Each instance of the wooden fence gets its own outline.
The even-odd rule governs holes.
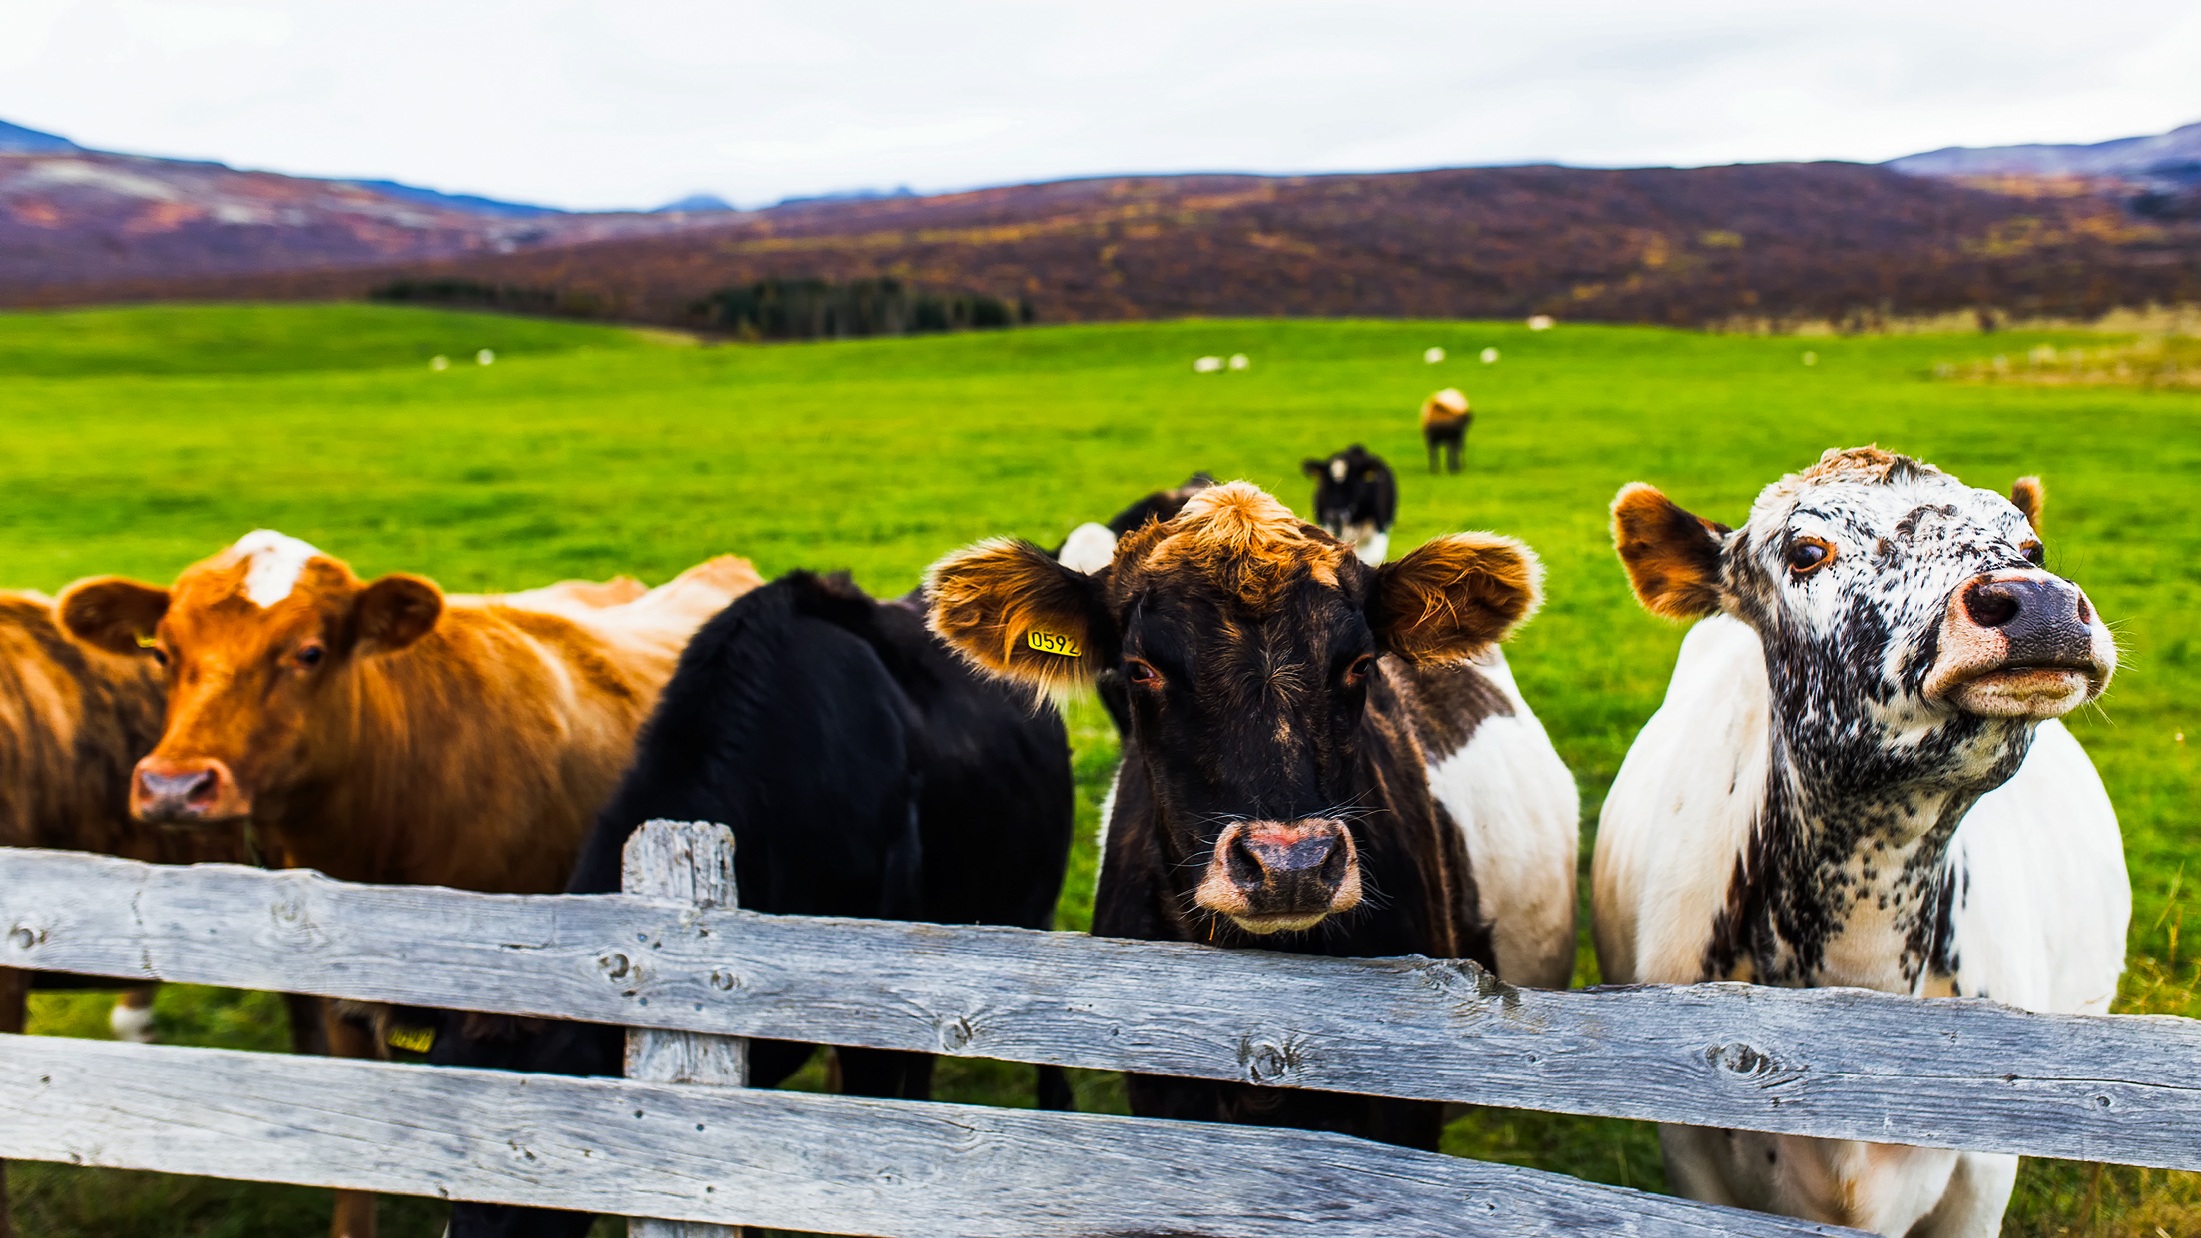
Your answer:
[[[730,835],[721,827],[652,822],[629,844],[624,895],[524,897],[338,883],[315,874],[219,866],[168,868],[71,853],[0,850],[0,965],[627,1025],[628,1079],[589,1079],[0,1035],[0,1156],[667,1218],[636,1233],[705,1235],[739,1224],[886,1236],[1139,1234],[1375,1238],[1469,1234],[1796,1235],[1853,1232],[1316,1133],[744,1089],[741,1037],[758,1036],[1790,1133],[2201,1169],[2201,1022],[2165,1017],[2032,1015],[1984,1002],[1723,984],[1557,992],[1514,990],[1463,961],[1334,960],[1020,930],[759,915],[734,908]]]

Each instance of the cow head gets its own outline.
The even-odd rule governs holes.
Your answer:
[[[1655,613],[1685,619],[1726,611],[1753,626],[1761,640],[1786,756],[1806,780],[1865,793],[1925,780],[1989,790],[2016,771],[2037,721],[2062,715],[2101,694],[2117,663],[2112,637],[2081,589],[2044,569],[2039,481],[2022,478],[2009,498],[1965,485],[1930,465],[1872,448],[1828,451],[1815,467],[1769,485],[1737,531],[1691,515],[1645,484],[1625,487],[1612,505],[1615,543],[1641,602]]]
[[[157,747],[135,769],[129,802],[140,820],[167,825],[202,825],[250,817],[256,804],[329,776],[349,755],[343,729],[353,712],[357,660],[403,649],[433,629],[443,609],[442,595],[431,581],[397,574],[364,583],[343,563],[294,538],[263,529],[184,571],[171,590],[111,576],[79,582],[63,592],[57,605],[64,625],[80,640],[112,651],[151,657],[165,666],[168,705],[164,732]]]
[[[1387,464],[1357,443],[1324,459],[1307,458],[1301,470],[1316,483],[1314,506],[1317,523],[1372,565],[1382,563],[1387,553],[1387,537],[1395,507],[1396,483]]]
[[[1235,482],[1195,494],[1176,517],[1125,535],[1108,567],[1093,575],[1066,569],[1033,545],[1005,540],[982,543],[936,563],[928,578],[933,629],[983,671],[1045,691],[1079,687],[1110,670],[1122,676],[1130,697],[1128,748],[1142,759],[1157,812],[1159,860],[1186,906],[1258,934],[1306,930],[1357,905],[1366,894],[1361,867],[1375,794],[1366,719],[1371,693],[1385,692],[1385,661],[1439,662],[1470,658],[1507,634],[1537,606],[1540,570],[1531,552],[1515,541],[1483,533],[1438,538],[1393,563],[1373,569],[1251,484]]]

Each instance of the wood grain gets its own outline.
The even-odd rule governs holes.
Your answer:
[[[629,895],[686,901],[699,909],[737,908],[733,832],[723,825],[652,820],[639,827],[624,846],[622,888]],[[745,1038],[648,1029],[628,1030],[624,1074],[631,1080],[741,1088],[748,1082]],[[740,1238],[738,1228],[707,1223],[639,1217],[629,1220],[629,1238]]]
[[[1399,1238],[1587,1234],[1697,1238],[1719,1234],[1784,1238],[1857,1232],[1582,1182],[1556,1174],[1409,1151],[1318,1133],[770,1091],[576,1078],[34,1037],[0,1036],[0,1156],[731,1224],[908,1238],[1207,1235],[1223,1238]]]
[[[2201,1022],[2164,1016],[2038,1016],[1979,1001],[1925,1001],[1855,990],[1785,990],[1736,985],[1545,992],[1512,989],[1466,963],[1422,959],[1334,960],[1017,930],[768,916],[625,896],[516,897],[335,883],[315,874],[224,867],[162,868],[96,856],[24,851],[0,854],[0,964],[543,1016],[718,1035],[759,1036],[1848,1138],[2201,1170]]]

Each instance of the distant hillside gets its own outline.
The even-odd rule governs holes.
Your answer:
[[[326,273],[110,290],[125,295],[353,297],[394,280],[439,280],[513,291],[508,304],[562,304],[611,318],[696,326],[695,303],[713,292],[773,277],[847,280],[890,275],[919,287],[969,291],[1029,304],[1041,322],[1206,315],[1516,316],[1540,312],[1576,319],[1701,324],[1748,318],[1870,321],[1889,315],[1984,308],[2005,313],[2095,314],[2120,305],[2201,301],[2201,229],[2136,220],[2115,200],[2086,195],[2019,197],[1858,164],[1804,164],[1617,171],[1530,167],[1311,177],[1193,176],[1080,180],[938,196],[813,203],[765,210],[686,232]]]
[[[324,181],[72,149],[0,155],[0,304],[33,305],[178,298],[358,298],[376,293],[459,305],[708,328],[725,318],[714,310],[764,281],[895,282],[915,296],[1026,306],[1039,322],[1211,315],[1520,316],[1701,325],[1739,320],[1875,322],[1890,316],[1976,310],[1995,315],[2084,315],[2152,303],[2201,303],[2201,210],[2187,211],[2181,190],[2125,178],[2172,176],[2197,128],[2088,149],[2092,167],[2142,167],[2142,172],[2048,174],[2024,169],[2081,166],[2078,154],[1935,152],[1884,166],[1832,163],[1612,170],[1536,166],[1298,177],[1203,175],[1093,178],[920,197],[903,190],[798,200],[746,213],[697,197],[665,213],[566,213],[379,182]]]
[[[2194,123],[2161,135],[2126,138],[2087,145],[2025,145],[1979,148],[1952,147],[1891,160],[1886,166],[1911,174],[1951,177],[2016,175],[2140,179],[2167,174],[2188,178],[2201,177],[2201,123]]]
[[[643,213],[576,213],[470,195],[449,194],[394,182],[329,180],[236,170],[221,164],[87,151],[66,138],[0,122],[0,299],[14,303],[98,299],[108,286],[404,262],[681,230],[693,226],[693,216]]]
[[[77,150],[76,144],[67,138],[0,121],[0,152],[44,152]]]

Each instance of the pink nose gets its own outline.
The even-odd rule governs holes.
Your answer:
[[[2059,716],[2098,694],[2115,671],[2116,651],[2082,590],[2070,582],[2038,570],[2019,569],[1986,574],[1967,582],[1950,598],[1940,633],[1938,656],[1924,683],[1926,695],[1979,715],[2038,718]]]
[[[249,808],[239,791],[236,780],[225,763],[212,757],[173,761],[149,756],[137,764],[131,788],[131,812],[138,820],[158,824],[193,824],[232,819],[248,814]]]
[[[1234,822],[1221,834],[1194,898],[1198,905],[1227,916],[1253,932],[1275,932],[1309,928],[1329,915],[1350,909],[1361,900],[1361,884],[1356,845],[1342,822],[1325,819],[1304,819],[1288,822]]]

